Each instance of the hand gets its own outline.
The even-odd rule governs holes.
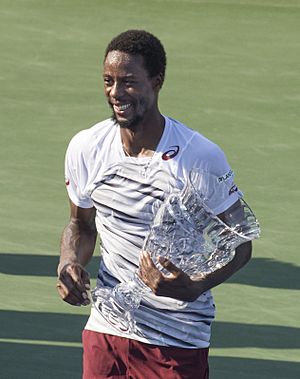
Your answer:
[[[60,270],[57,285],[57,289],[61,298],[69,304],[78,306],[82,305],[86,305],[90,304],[87,291],[90,289],[90,277],[88,272],[78,263],[68,263]]]
[[[142,280],[153,292],[156,296],[165,296],[177,299],[183,301],[194,301],[202,294],[200,280],[194,281],[186,274],[167,259],[163,257],[159,257],[159,263],[171,273],[166,275],[165,275],[155,266],[149,254],[145,251],[143,251],[140,256],[138,275]]]

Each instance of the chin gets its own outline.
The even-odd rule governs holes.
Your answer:
[[[131,120],[123,119],[118,119],[114,113],[113,112],[112,119],[115,123],[116,123],[122,128],[126,129],[135,130],[137,125],[142,121],[142,117],[140,117],[138,116]]]
[[[122,128],[130,128],[131,122],[129,120],[123,119],[118,119],[113,113],[112,120]]]

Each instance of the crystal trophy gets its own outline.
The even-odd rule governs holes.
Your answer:
[[[226,177],[218,177],[200,169],[193,169],[190,173],[186,184],[183,190],[169,194],[164,201],[158,208],[149,232],[144,242],[142,250],[147,251],[159,269],[164,273],[169,273],[158,262],[158,257],[165,257],[193,279],[207,275],[227,265],[234,257],[236,248],[243,243],[259,238],[260,234],[259,224],[254,214],[245,201],[241,198],[224,213],[224,221],[211,210],[215,204],[221,204],[227,200],[230,193],[237,191],[237,187],[228,188]],[[130,334],[137,331],[134,318],[134,312],[139,306],[144,294],[150,290],[139,277],[138,270],[127,283],[121,283],[112,288],[96,287],[91,293],[93,305],[110,324],[120,331]]]

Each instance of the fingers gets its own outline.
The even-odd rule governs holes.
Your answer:
[[[158,259],[159,262],[166,270],[170,272],[170,275],[166,276],[169,278],[171,277],[174,278],[178,277],[182,272],[182,270],[181,270],[169,260],[167,258],[159,256]]]
[[[79,306],[80,306],[83,304],[84,304],[83,296],[81,296],[73,291],[72,288],[67,287],[65,284],[59,281],[57,284],[57,289],[62,299],[66,302],[72,305]]]
[[[90,302],[88,296],[87,291],[90,287],[90,280],[88,272],[79,264],[73,263],[64,266],[59,275],[57,286],[57,289],[62,299],[70,304],[79,306],[82,305],[88,305]]]
[[[156,296],[165,296],[177,299],[183,301],[194,301],[199,295],[194,293],[194,284],[190,277],[165,257],[158,257],[158,263],[170,273],[165,275],[156,267],[150,256],[147,252],[143,251],[141,254],[139,264],[139,276],[143,281],[153,292]]]
[[[167,278],[175,278],[183,272],[169,260],[167,258],[163,257],[162,256],[158,257],[158,261],[163,268],[170,272],[170,275],[164,275],[157,267],[154,263],[148,252],[144,251],[141,252],[139,263],[139,270],[143,277],[148,277],[153,281],[154,277],[158,279]]]
[[[147,268],[152,267],[150,268],[155,268],[155,266],[148,252],[144,251],[142,251],[140,255],[139,262],[139,266],[141,267]]]
[[[81,275],[82,281],[86,290],[90,290],[90,275],[86,270],[82,270]]]
[[[154,264],[150,256],[146,251],[142,251],[140,255],[139,264],[139,270],[138,272],[139,276],[148,287],[155,293],[160,281],[162,280],[163,276],[156,266]]]
[[[181,275],[184,273],[179,269],[171,262],[167,259],[163,257],[158,257],[158,261],[162,267],[169,271],[169,274],[162,273],[159,269],[154,263],[148,252],[142,251],[140,256],[139,265],[139,275],[142,280],[155,294],[160,294],[162,288],[164,290],[165,286],[168,282],[173,281]]]

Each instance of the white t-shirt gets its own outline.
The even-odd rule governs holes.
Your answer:
[[[139,254],[154,217],[153,204],[161,202],[171,191],[183,189],[191,169],[197,167],[217,176],[221,188],[225,184],[229,191],[219,190],[220,196],[214,196],[209,205],[216,215],[221,213],[237,201],[241,194],[236,188],[233,181],[234,176],[222,151],[219,147],[197,132],[190,129],[176,120],[166,117],[164,132],[153,156],[139,158],[126,156],[123,150],[120,133],[120,127],[110,119],[101,122],[89,129],[79,132],[71,141],[67,150],[65,165],[66,184],[69,196],[74,204],[83,208],[96,207],[96,226],[101,238],[101,258],[98,279],[98,284],[113,287],[120,282],[126,282],[131,279],[138,266]],[[212,321],[214,317],[214,305],[211,291],[206,291],[195,302],[185,302],[167,297],[157,296],[150,292],[145,295],[141,305],[135,313],[138,330],[137,334],[127,335],[117,331],[103,319],[93,307],[86,329],[132,338],[150,344],[191,348],[201,348],[209,346]]]

